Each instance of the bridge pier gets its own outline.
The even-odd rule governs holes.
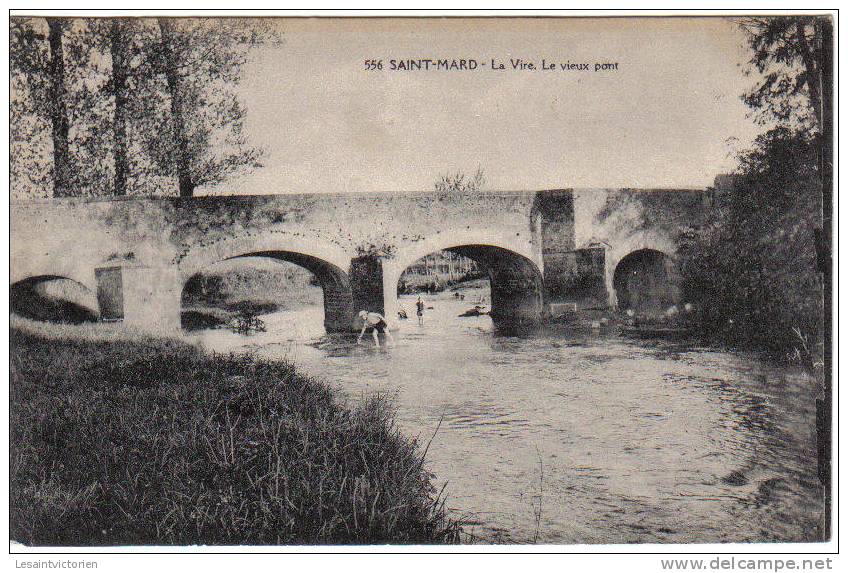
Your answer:
[[[348,284],[326,283],[322,282],[324,305],[324,324],[325,328],[328,333],[336,333],[347,332],[352,331],[355,314],[350,288]]]
[[[539,324],[542,320],[544,312],[543,282],[541,273],[533,261],[506,249],[485,245],[470,245],[449,249],[452,251],[475,260],[488,270],[490,280],[491,308],[490,314],[496,327],[508,329]]]
[[[400,277],[400,273],[384,268],[383,283],[383,304],[386,318],[390,328],[394,328],[398,326],[398,318],[399,305],[397,293],[397,289],[398,281]]]
[[[491,317],[496,326],[507,328],[535,325],[542,321],[544,307],[540,283],[529,277],[501,277],[493,276],[490,280],[491,298]]]
[[[387,313],[386,296],[392,289],[386,289],[384,283],[384,266],[383,261],[379,256],[368,255],[352,258],[350,266],[350,279],[354,313],[354,317],[361,309],[382,314],[392,320],[396,315],[389,316]],[[354,331],[362,327],[358,319],[354,318]]]
[[[181,294],[182,284],[176,267],[151,267],[135,265],[121,265],[105,269],[113,272],[105,273],[98,272],[98,294],[101,316],[105,318],[121,319],[125,325],[147,332],[162,333],[175,333],[180,331]],[[106,281],[109,281],[109,289],[103,288]]]

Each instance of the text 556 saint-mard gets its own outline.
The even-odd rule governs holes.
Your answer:
[[[368,59],[364,60],[364,70],[371,71],[479,71],[483,70],[496,72],[513,71],[533,71],[590,72],[615,71],[619,69],[619,62],[597,61],[583,61],[577,62],[569,60],[562,61],[556,60],[542,59],[541,62],[519,58],[497,59],[488,59]]]

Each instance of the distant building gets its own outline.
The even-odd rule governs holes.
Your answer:
[[[716,191],[724,191],[731,190],[734,186],[735,183],[738,176],[731,174],[720,174],[715,177],[713,186]]]
[[[733,190],[738,180],[739,176],[734,174],[720,174],[715,177],[712,188],[708,188],[704,195],[704,207],[708,209],[715,207],[719,196],[724,196]]]
[[[415,290],[432,286],[443,288],[446,286],[468,278],[475,278],[482,275],[479,265],[470,258],[448,251],[442,251],[425,256],[407,268],[400,278],[400,282],[408,288]]]

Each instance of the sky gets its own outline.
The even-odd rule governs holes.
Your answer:
[[[210,192],[219,193],[284,193],[425,191],[443,174],[483,169],[490,190],[517,190],[579,187],[702,188],[734,166],[733,151],[747,145],[759,131],[739,97],[756,79],[743,75],[747,55],[742,34],[730,21],[718,18],[416,19],[336,20],[338,19],[278,19],[282,45],[257,49],[245,69],[241,93],[249,113],[245,129],[252,144],[265,148],[264,167]],[[390,59],[476,59],[478,68],[472,71],[391,71]],[[509,60],[519,58],[540,68],[541,63],[587,63],[590,70],[514,70]],[[368,59],[383,60],[383,70],[365,70]],[[595,63],[617,63],[617,69],[594,71]],[[491,69],[492,59],[507,66],[504,71]]]

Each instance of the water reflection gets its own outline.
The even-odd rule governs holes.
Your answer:
[[[447,486],[450,506],[467,521],[474,536],[488,542],[531,542],[535,534],[538,500],[542,499],[539,543],[734,542],[774,540],[816,541],[821,505],[815,474],[814,398],[810,380],[742,355],[547,328],[515,336],[498,335],[487,316],[458,318],[469,304],[457,300],[433,298],[422,327],[413,319],[404,322],[393,347],[376,349],[370,339],[357,346],[355,337],[324,335],[320,308],[265,316],[267,331],[248,338],[224,331],[204,331],[195,338],[216,351],[249,350],[263,357],[292,359],[307,372],[330,381],[354,399],[376,391],[396,397],[400,427],[426,442],[442,420],[428,452],[428,465]]]

